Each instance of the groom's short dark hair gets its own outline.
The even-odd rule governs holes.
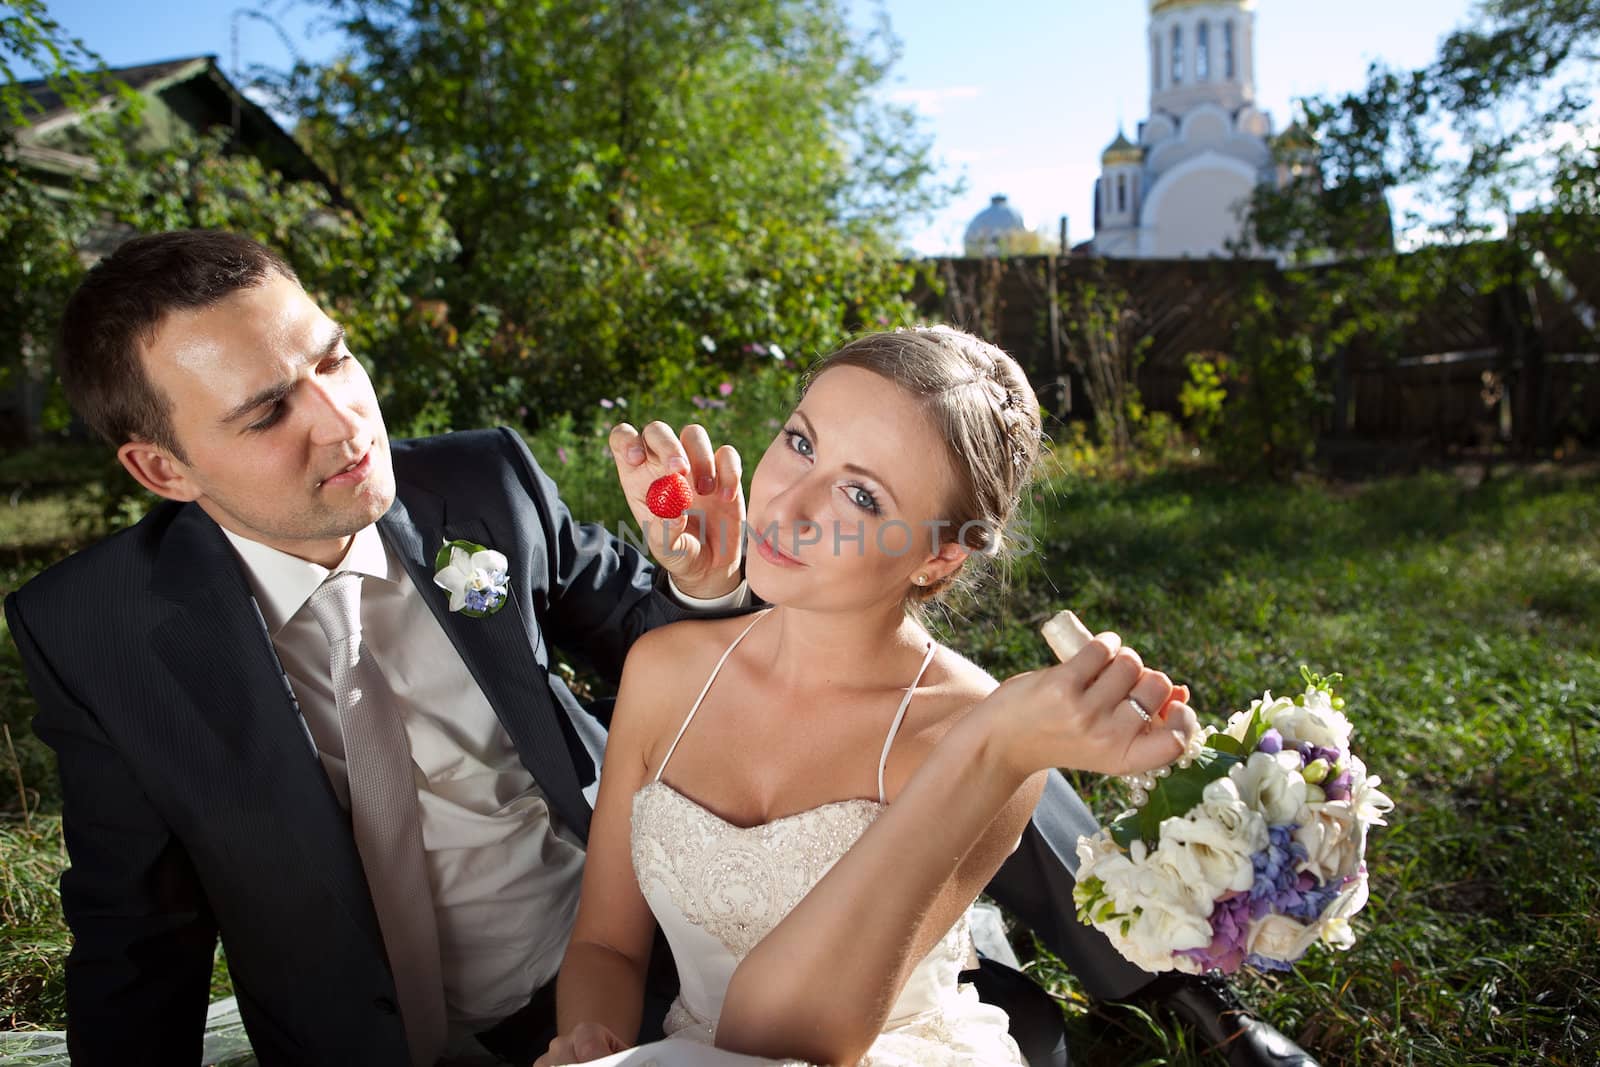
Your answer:
[[[151,382],[140,357],[140,347],[152,340],[162,320],[171,312],[210,307],[234,292],[260,284],[272,271],[299,283],[293,270],[282,257],[249,237],[218,230],[185,230],[142,236],[127,241],[89,271],[67,302],[60,335],[59,368],[67,400],[84,421],[115,448],[133,439],[153,442],[184,458],[172,428],[169,399]]]

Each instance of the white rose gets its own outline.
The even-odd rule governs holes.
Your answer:
[[[1297,870],[1310,873],[1323,883],[1354,873],[1362,858],[1365,844],[1365,828],[1357,819],[1349,803],[1343,801],[1306,805],[1311,816],[1294,831],[1294,839],[1306,848],[1307,858],[1298,865]]]
[[[1321,690],[1309,690],[1304,697],[1304,706],[1286,700],[1280,701],[1271,709],[1270,724],[1282,734],[1288,746],[1307,741],[1316,746],[1348,751],[1353,726],[1342,712],[1332,707],[1330,694]]]
[[[1312,944],[1320,938],[1322,923],[1306,924],[1287,916],[1270,914],[1252,923],[1245,946],[1248,953],[1255,954],[1279,961],[1292,962],[1300,958]]]
[[[1171,953],[1208,946],[1213,936],[1208,920],[1196,914],[1185,906],[1169,907],[1159,900],[1148,901],[1130,924],[1126,940],[1140,959],[1134,962],[1160,961],[1160,970],[1174,966]]]
[[[1102,881],[1104,895],[1111,900],[1115,913],[1129,915],[1140,904],[1140,880],[1145,849],[1142,842],[1134,841],[1130,849],[1138,856],[1123,852],[1113,845],[1110,850],[1093,852],[1091,874]],[[1081,867],[1078,876],[1080,880],[1087,876]],[[1080,859],[1083,855],[1083,842],[1080,838]]]
[[[1078,881],[1083,881],[1092,875],[1099,876],[1098,868],[1103,864],[1110,864],[1118,858],[1125,859],[1125,855],[1110,836],[1109,831],[1103,830],[1095,835],[1080,835],[1075,849],[1080,864],[1075,876]]]
[[[1164,831],[1162,843],[1150,853],[1140,880],[1135,883],[1135,889],[1144,899],[1156,899],[1165,907],[1185,909],[1202,918],[1209,916],[1216,898],[1222,891],[1217,888],[1216,879],[1201,868],[1187,846],[1168,841]]]
[[[1106,884],[1106,897],[1127,897],[1136,870],[1130,858],[1110,837],[1110,830],[1102,830],[1093,837],[1078,837],[1078,864],[1077,881],[1084,881],[1091,877],[1097,878]],[[1125,910],[1118,904],[1118,910]]]
[[[1174,910],[1185,910],[1201,916],[1209,915],[1210,903],[1197,901],[1181,870],[1173,863],[1170,855],[1160,849],[1146,850],[1142,843],[1136,842],[1136,860],[1129,875],[1117,884],[1119,911],[1128,912],[1152,906]]]
[[[1253,715],[1260,709],[1263,720],[1270,726],[1274,715],[1283,708],[1294,706],[1290,698],[1273,698],[1270,690],[1264,692],[1263,697],[1252,702],[1248,709],[1231,715],[1223,732],[1234,739],[1242,743]]]
[[[1196,808],[1224,828],[1228,833],[1249,845],[1249,851],[1254,852],[1266,846],[1268,840],[1265,821],[1241,797],[1237,785],[1231,778],[1223,777],[1208,783],[1203,790],[1201,804]]]
[[[1253,809],[1260,812],[1269,826],[1280,826],[1304,821],[1303,811],[1307,798],[1307,785],[1300,773],[1301,767],[1299,755],[1291,751],[1272,754],[1260,752],[1251,753],[1245,763],[1231,767],[1228,776],[1235,785],[1242,800]]]
[[[1162,823],[1160,852],[1167,853],[1196,900],[1205,902],[1204,914],[1209,914],[1210,905],[1227,892],[1250,889],[1255,879],[1251,856],[1268,844],[1267,826],[1260,814],[1252,810],[1239,798],[1234,784],[1227,778],[1209,783],[1203,802],[1184,817],[1167,819]]]

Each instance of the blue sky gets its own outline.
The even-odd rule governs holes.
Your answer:
[[[963,178],[966,188],[940,216],[907,232],[913,247],[926,254],[955,250],[966,223],[996,193],[1005,193],[1034,228],[1067,214],[1073,242],[1090,237],[1092,188],[1100,153],[1122,124],[1131,134],[1149,106],[1144,40],[1148,0],[993,0],[987,7],[953,0],[886,0],[885,7],[903,50],[887,91],[920,111],[948,176]],[[1345,91],[1360,85],[1371,60],[1416,67],[1432,57],[1441,36],[1468,18],[1472,0],[1259,0],[1257,14],[1257,100],[1281,129],[1292,117],[1290,102],[1296,96]],[[49,0],[50,13],[114,66],[214,52],[231,68],[231,29],[236,23],[242,64],[284,65],[290,54],[274,26],[211,0]],[[318,29],[316,8],[290,0],[260,4],[274,16],[296,51],[308,59],[327,58],[339,42]],[[862,22],[873,4],[849,0]]]

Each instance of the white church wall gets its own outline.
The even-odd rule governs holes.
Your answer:
[[[1273,164],[1272,153],[1268,144],[1263,140],[1249,136],[1232,134],[1218,147],[1223,151],[1261,170],[1269,170]]]
[[[1238,233],[1240,209],[1249,198],[1258,180],[1257,169],[1242,161],[1214,152],[1206,152],[1184,161],[1165,174],[1153,185],[1143,206],[1138,255],[1155,257],[1206,256],[1230,255],[1227,244]]]
[[[1136,215],[1114,210],[1111,192],[1129,166],[1120,150],[1104,160],[1094,243],[1096,253],[1115,256],[1226,255],[1229,239],[1240,231],[1240,210],[1258,182],[1277,183],[1270,117],[1254,105],[1256,0],[1192,0],[1184,3],[1160,4],[1146,0],[1152,11],[1144,45],[1149,65],[1150,115],[1138,124],[1137,140],[1143,150],[1143,166],[1136,171],[1145,189],[1127,205]]]
[[[1139,139],[1140,144],[1148,147],[1170,138],[1176,133],[1176,125],[1170,116],[1163,114],[1155,114],[1140,124]]]
[[[1132,258],[1140,255],[1141,233],[1137,228],[1130,227],[1121,229],[1099,230],[1095,235],[1093,243],[1095,255],[1113,257]]]
[[[1218,105],[1207,103],[1198,106],[1183,117],[1179,132],[1179,138],[1186,143],[1214,145],[1225,141],[1234,132],[1234,124],[1231,114]]]
[[[1271,122],[1269,117],[1263,112],[1253,106],[1247,106],[1239,110],[1235,118],[1235,129],[1242,134],[1260,138],[1265,138],[1271,135]]]

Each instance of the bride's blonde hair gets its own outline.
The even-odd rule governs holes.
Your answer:
[[[1019,365],[1000,348],[971,334],[943,325],[905,328],[858,337],[814,365],[808,372],[801,394],[826,370],[844,365],[860,368],[892,381],[921,402],[946,447],[957,484],[943,516],[950,524],[940,530],[943,542],[959,541],[989,564],[1008,555],[1012,547],[1006,532],[1029,481],[1042,444],[1039,402]],[[908,596],[913,602],[938,599],[958,584],[973,585],[984,570],[970,559],[948,578],[911,589]]]

